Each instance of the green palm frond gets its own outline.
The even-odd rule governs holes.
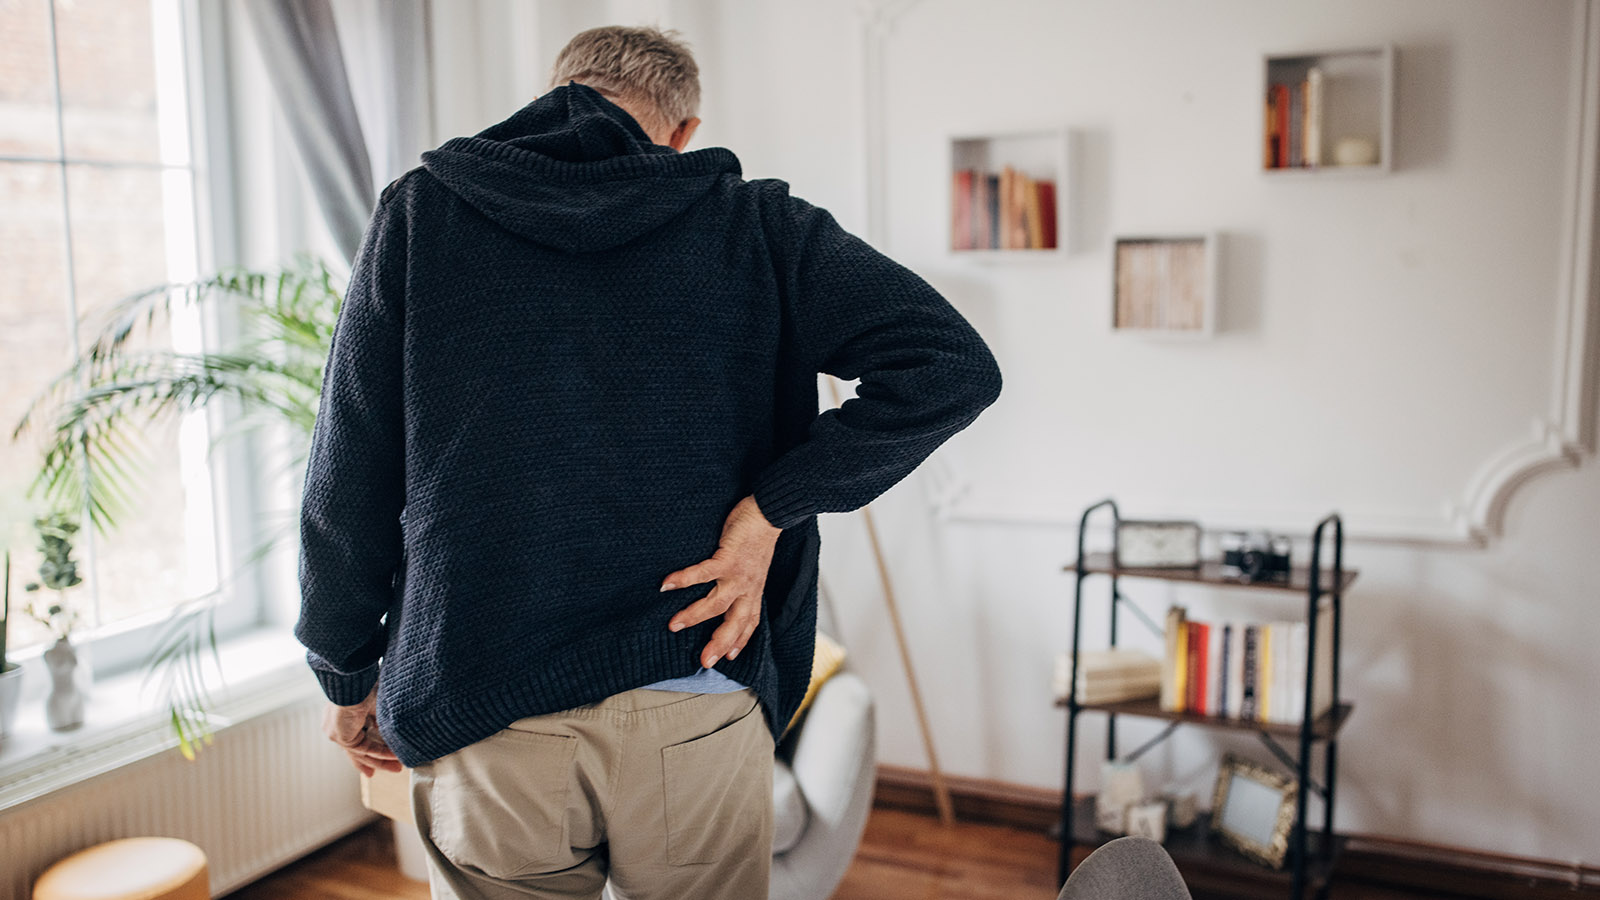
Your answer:
[[[234,413],[212,440],[212,446],[268,426],[287,426],[295,437],[289,466],[296,468],[305,461],[342,296],[340,276],[311,254],[299,254],[280,271],[265,273],[234,266],[193,282],[160,284],[123,297],[84,324],[88,340],[78,357],[43,387],[11,431],[13,441],[31,433],[41,439],[41,465],[30,491],[57,508],[85,508],[96,531],[108,535],[137,500],[148,469],[147,435],[151,429],[222,402]],[[214,612],[220,589],[176,607],[145,664],[146,680],[158,676],[181,753],[191,759],[211,738],[210,700],[202,657],[207,646],[217,658]],[[162,327],[178,309],[193,307],[213,321],[226,321],[239,336],[228,346],[213,352],[188,353],[158,346]],[[293,534],[299,510],[290,510],[248,557],[241,572]]]

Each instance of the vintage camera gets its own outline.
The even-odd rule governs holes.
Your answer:
[[[1219,543],[1222,554],[1222,574],[1248,582],[1286,580],[1290,577],[1292,541],[1288,537],[1274,536],[1265,532],[1229,532],[1220,536]]]

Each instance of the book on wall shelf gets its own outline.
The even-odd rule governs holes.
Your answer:
[[[951,138],[950,215],[948,250],[953,255],[982,259],[1047,257],[1064,248],[1063,210],[1067,144],[1066,131],[1056,130]]]
[[[1206,338],[1216,332],[1219,283],[1219,249],[1221,236],[1217,231],[1196,235],[1170,236],[1119,236],[1113,239],[1111,325],[1115,332],[1169,337]]]
[[[1391,170],[1393,151],[1392,127],[1394,50],[1389,44],[1373,47],[1264,56],[1262,171],[1272,174],[1381,174]]]
[[[1256,622],[1235,621],[1212,622],[1189,619],[1186,608],[1175,605],[1168,610],[1165,635],[1166,647],[1161,670],[1160,711],[1272,724],[1298,724],[1304,716],[1308,627],[1306,621]],[[1333,706],[1332,677],[1332,604],[1325,601],[1318,609],[1316,668],[1311,719],[1321,719]]]

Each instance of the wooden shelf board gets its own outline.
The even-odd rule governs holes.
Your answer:
[[[1183,829],[1169,829],[1163,844],[1185,878],[1196,888],[1205,883],[1264,882],[1287,885],[1292,879],[1292,865],[1287,859],[1282,870],[1274,870],[1246,857],[1211,836],[1209,830],[1209,816],[1202,814],[1191,827]],[[1320,831],[1310,830],[1308,834],[1308,864],[1306,872],[1308,883],[1313,889],[1327,882],[1347,841],[1346,836],[1334,834],[1327,855],[1323,856],[1324,836]],[[1120,836],[1099,831],[1096,827],[1094,797],[1077,798],[1074,807],[1074,839],[1078,846],[1096,847]]]
[[[1300,731],[1299,723],[1267,723],[1231,718],[1165,711],[1160,708],[1158,698],[1148,698],[1110,703],[1080,704],[1079,710],[1161,719],[1203,726],[1264,733],[1285,738],[1298,738]],[[1315,741],[1325,741],[1336,737],[1352,713],[1353,705],[1349,703],[1340,703],[1313,722],[1312,735]],[[1060,699],[1054,704],[1058,707],[1066,707],[1066,700]]]
[[[1135,568],[1114,566],[1110,552],[1097,552],[1086,554],[1085,567],[1087,572],[1129,577],[1146,578],[1244,588],[1306,593],[1309,588],[1310,568],[1305,566],[1295,566],[1288,580],[1247,582],[1224,574],[1218,560],[1207,560],[1197,568]],[[1326,593],[1341,593],[1353,583],[1359,573],[1356,569],[1345,568],[1342,573],[1342,583],[1334,586],[1332,570],[1324,569],[1322,575],[1322,590]],[[1076,571],[1076,561],[1063,566],[1064,571]]]

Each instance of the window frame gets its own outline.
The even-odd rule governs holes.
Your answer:
[[[227,95],[231,80],[226,55],[227,38],[224,6],[196,0],[150,0],[172,4],[176,17],[185,93],[189,159],[186,167],[160,162],[77,160],[59,142],[52,156],[7,155],[7,160],[58,165],[65,192],[67,167],[78,161],[114,168],[186,169],[189,175],[197,272],[210,273],[238,258],[231,145],[232,117]],[[262,581],[247,560],[258,531],[253,524],[260,499],[254,479],[250,478],[252,455],[244,441],[233,440],[214,446],[202,463],[210,488],[213,549],[218,587],[213,623],[219,642],[266,625]],[[97,681],[128,672],[142,665],[178,605],[193,598],[181,597],[168,606],[74,632],[74,641]],[[47,641],[9,653],[10,660],[33,672],[25,676],[28,696],[40,695],[49,679],[42,660]],[[201,311],[202,347],[221,347],[237,330],[237,323],[214,308]],[[50,5],[52,103],[58,123],[65,112],[60,84],[54,0],[34,0]],[[232,414],[217,407],[188,415],[204,416],[209,435],[220,434]],[[75,345],[80,314],[70,290],[61,300],[70,305]],[[109,536],[91,535],[90,544],[116,541],[115,530]],[[63,214],[70,229],[71,212],[63,193]]]

